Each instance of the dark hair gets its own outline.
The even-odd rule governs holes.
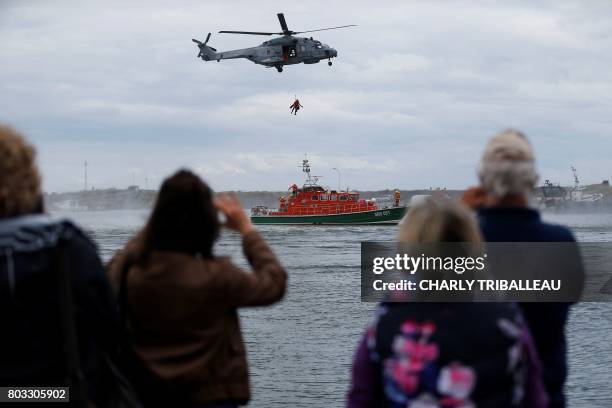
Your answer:
[[[215,241],[218,237],[220,226],[217,216],[217,211],[213,203],[213,192],[208,185],[195,174],[187,170],[180,170],[163,182],[151,215],[144,230],[144,240],[140,260],[144,262],[152,251],[164,251],[179,252],[194,255],[198,254],[205,258],[213,258],[212,250]]]

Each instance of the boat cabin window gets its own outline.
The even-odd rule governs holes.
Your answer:
[[[336,194],[332,194],[330,197],[331,202],[332,201],[336,201],[337,200],[337,196]]]
[[[328,196],[326,195],[321,195],[320,198],[321,201],[325,201],[328,200]]]
[[[349,196],[351,201],[357,201],[358,198],[357,195],[353,195]]]
[[[342,201],[347,201],[347,196],[345,195],[341,195],[339,199]]]
[[[318,201],[319,197],[320,196],[314,195],[311,197],[312,202],[313,201]]]

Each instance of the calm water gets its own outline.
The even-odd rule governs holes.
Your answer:
[[[343,407],[349,378],[352,355],[374,305],[360,303],[359,242],[366,240],[390,240],[396,235],[397,227],[370,226],[348,227],[331,227],[263,226],[260,230],[282,260],[290,275],[288,293],[283,303],[267,308],[244,309],[241,313],[244,337],[248,347],[253,396],[251,407]],[[612,407],[612,303],[584,303],[574,307],[567,331],[570,345],[570,374],[567,387],[571,407]],[[142,226],[146,216],[145,211],[107,211],[57,214],[71,217],[92,234],[106,260]],[[546,215],[550,221],[569,225],[580,241],[612,241],[612,214],[591,215]],[[224,233],[218,245],[217,254],[232,255],[237,263],[246,265],[237,234]]]

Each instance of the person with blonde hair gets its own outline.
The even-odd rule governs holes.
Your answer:
[[[461,242],[480,243],[482,240],[480,231],[473,215],[463,207],[446,200],[436,200],[428,198],[421,203],[411,208],[405,220],[401,226],[398,236],[399,241],[405,243],[428,243],[451,242]]]
[[[524,134],[514,129],[507,129],[491,137],[483,152],[478,169],[479,186],[468,189],[462,198],[463,202],[477,211],[480,227],[486,242],[576,242],[572,232],[566,227],[543,222],[538,211],[530,206],[530,200],[538,179],[535,157],[532,145]],[[535,303],[520,303],[521,309],[532,334],[544,369],[544,382],[550,398],[550,407],[565,407],[564,385],[567,374],[567,346],[565,336],[565,326],[567,322],[571,303]],[[574,272],[575,282],[583,282],[584,276],[577,249],[572,263],[578,266]]]
[[[106,357],[110,357],[115,349],[118,325],[112,294],[103,266],[92,241],[76,225],[64,220],[56,220],[44,213],[40,175],[35,161],[35,149],[20,133],[6,126],[0,126],[0,278],[0,319],[3,325],[3,331],[0,337],[0,384],[15,387],[34,386],[55,387],[70,387],[70,406],[83,407],[92,403],[98,406],[108,406],[108,397],[114,394],[102,367]]]
[[[353,364],[351,385],[347,402],[348,408],[387,407],[509,407],[546,407],[546,396],[541,383],[538,363],[533,346],[516,305],[510,303],[438,302],[416,302],[417,298],[398,303],[395,296],[392,302],[383,302],[379,307],[374,320],[367,330],[357,349]],[[399,242],[405,244],[467,243],[477,245],[482,241],[475,217],[464,206],[448,201],[435,201],[430,198],[412,207],[399,231]]]

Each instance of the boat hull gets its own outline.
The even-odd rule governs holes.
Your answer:
[[[328,215],[303,215],[299,216],[287,215],[255,215],[251,216],[251,221],[255,224],[265,224],[288,225],[300,224],[309,225],[337,225],[352,224],[356,225],[363,224],[398,224],[407,211],[407,207],[393,207],[391,208],[379,209],[375,210],[349,213]]]

